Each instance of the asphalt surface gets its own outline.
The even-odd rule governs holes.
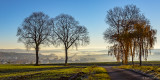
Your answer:
[[[127,70],[121,69],[117,69],[107,66],[101,66],[104,67],[106,69],[111,79],[112,80],[154,80],[152,79],[151,78],[141,74],[139,74],[135,72]]]

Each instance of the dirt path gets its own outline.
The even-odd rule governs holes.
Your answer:
[[[122,69],[116,69],[111,67],[105,66],[101,66],[105,68],[106,68],[109,75],[111,79],[112,80],[154,80],[150,78],[145,76],[146,75],[143,75],[130,71]]]

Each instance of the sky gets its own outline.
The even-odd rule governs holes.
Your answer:
[[[107,46],[112,45],[104,41],[103,36],[103,32],[110,26],[105,23],[105,18],[108,10],[118,6],[119,7],[125,7],[123,6],[132,4],[137,6],[145,16],[149,19],[151,24],[154,29],[157,29],[157,41],[154,47],[156,49],[160,49],[160,36],[159,38],[160,32],[160,9],[159,11],[160,5],[159,6],[160,0],[0,0],[0,49],[25,49],[23,43],[18,43],[17,41],[18,37],[16,36],[17,32],[17,28],[21,25],[24,19],[29,16],[34,12],[39,12],[39,11],[43,12],[52,18],[56,17],[57,16],[62,13],[71,15],[72,16],[78,21],[79,21],[80,25],[86,26],[88,30],[90,38],[90,43],[89,45],[84,47],[80,47],[80,49],[106,49]],[[64,47],[60,47],[56,48],[52,45],[48,47],[47,46],[43,46],[40,48],[45,50],[49,49],[55,49],[62,48]]]

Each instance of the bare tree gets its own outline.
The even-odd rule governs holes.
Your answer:
[[[72,16],[65,14],[61,14],[59,15],[55,18],[54,19],[54,26],[53,33],[52,37],[53,35],[53,39],[52,43],[57,46],[62,45],[60,44],[64,45],[65,51],[65,65],[67,65],[68,57],[68,50],[71,46],[74,47],[82,46],[90,44],[89,43],[89,38],[87,28],[83,26],[79,25],[78,21],[75,20]]]
[[[51,28],[52,28],[51,26],[53,25],[53,21],[48,18],[50,17],[42,12],[36,12],[32,13],[29,17],[25,18],[25,20],[24,20],[21,27],[18,27],[17,35],[19,39],[17,40],[20,42],[24,43],[27,49],[29,49],[34,48],[36,52],[36,64],[34,65],[38,65],[39,58],[38,55],[40,49],[40,45],[43,44],[45,45],[48,44],[49,37],[51,32]]]

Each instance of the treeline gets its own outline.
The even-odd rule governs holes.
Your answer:
[[[156,36],[156,30],[152,29],[152,28],[148,19],[140,12],[139,8],[138,8],[134,5],[128,5],[124,7],[116,7],[112,9],[111,9],[107,12],[106,21],[106,22],[109,26],[109,27],[104,33],[104,39],[110,43],[111,43],[114,45],[109,48],[109,53],[110,55],[114,55],[116,57],[117,61],[122,61],[123,64],[127,64],[128,62],[129,57],[131,56],[132,60],[132,64],[134,65],[134,59],[135,55],[137,55],[139,56],[140,66],[142,63],[142,57],[144,57],[146,61],[148,54],[155,43],[156,39],[155,34]]]
[[[156,30],[152,29],[152,28],[149,21],[140,11],[135,5],[128,5],[124,7],[116,7],[112,9],[111,9],[107,12],[106,21],[106,22],[109,26],[109,27],[104,33],[104,39],[110,43],[114,45],[109,48],[109,54],[111,55],[115,55],[117,61],[121,61],[124,63],[122,64],[127,64],[128,60],[131,55],[132,59],[132,64],[133,63],[135,55],[139,55],[140,64],[141,66],[142,57],[147,58],[149,51],[153,46],[155,43],[156,39],[155,34],[156,36]],[[63,45],[65,50],[65,65],[67,65],[68,57],[68,49],[71,47],[75,47],[87,45],[89,44],[89,37],[87,28],[85,26],[81,26],[78,21],[77,21],[71,16],[67,14],[61,14],[55,17],[56,18],[51,18],[47,15],[42,12],[33,12],[29,17],[25,18],[21,26],[22,27],[18,27],[17,35],[19,39],[18,41],[24,43],[27,49],[34,48],[36,52],[36,65],[38,65],[39,58],[38,55],[40,48],[41,45],[53,45],[57,47],[58,46]]]

